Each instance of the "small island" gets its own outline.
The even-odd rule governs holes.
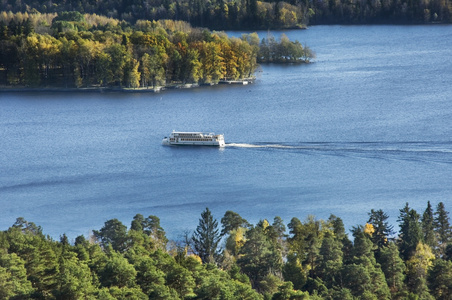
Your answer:
[[[0,14],[0,50],[2,54],[0,62],[0,85],[3,90],[41,89],[50,90],[75,90],[86,91],[101,90],[124,91],[157,91],[163,88],[179,88],[222,83],[251,83],[258,63],[308,63],[315,54],[307,47],[303,47],[298,41],[292,42],[283,34],[279,40],[270,35],[261,40],[256,33],[244,34],[240,38],[230,37],[223,32],[212,32],[206,29],[192,27],[186,22],[169,20],[151,21],[139,20],[133,25],[125,21],[89,14],[82,14],[78,12],[64,12],[56,14],[30,14]]]

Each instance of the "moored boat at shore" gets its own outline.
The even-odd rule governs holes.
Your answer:
[[[164,137],[162,141],[162,145],[178,145],[201,146],[211,146],[224,147],[225,145],[224,138],[224,134],[219,134],[200,132],[181,132],[173,131],[168,137]]]

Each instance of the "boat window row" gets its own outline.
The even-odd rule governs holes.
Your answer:
[[[194,139],[186,138],[181,138],[181,141],[208,141],[212,140],[208,138],[202,138],[204,139],[198,138],[192,138]]]
[[[200,134],[185,134],[180,133],[172,135],[175,137],[188,138],[193,138],[202,137],[200,138],[204,137],[205,138],[212,137],[212,136],[210,133],[209,135],[205,134],[204,135]]]

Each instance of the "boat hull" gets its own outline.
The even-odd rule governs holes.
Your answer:
[[[225,143],[223,142],[170,142],[166,139],[163,139],[162,144],[166,146],[206,146],[221,147],[225,147]]]

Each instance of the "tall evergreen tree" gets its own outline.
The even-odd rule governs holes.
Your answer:
[[[33,291],[32,284],[27,278],[27,273],[24,260],[20,258],[17,254],[13,253],[8,253],[2,249],[0,249],[0,299],[28,299],[28,297]]]
[[[101,243],[105,249],[109,244],[114,250],[122,252],[127,249],[128,245],[127,227],[124,225],[117,219],[112,219],[105,222],[104,226],[98,231],[97,230],[93,230],[94,235]]]
[[[315,272],[317,264],[317,261],[319,257],[319,250],[321,246],[321,222],[317,220],[312,216],[308,216],[308,220],[304,224],[306,232],[305,240],[306,244],[305,252],[306,256],[305,264],[308,266],[309,270],[310,276],[314,278],[315,276]]]
[[[399,241],[399,245],[400,253],[406,262],[414,253],[418,244],[418,243],[422,241],[422,231],[419,220],[420,216],[414,209],[410,209],[408,203],[406,203],[405,207],[400,210],[400,215],[398,221],[400,224]]]
[[[283,252],[284,254],[286,249],[285,244],[286,246],[285,237],[285,232],[286,228],[281,217],[277,216],[276,216],[272,225],[268,227],[266,233],[276,248],[282,254]]]
[[[250,279],[253,287],[262,293],[263,286],[260,284],[268,275],[277,273],[281,270],[282,264],[282,259],[272,243],[265,233],[265,226],[258,225],[248,230],[246,235],[247,239],[244,245],[240,250],[240,255],[237,263],[241,268],[241,269]],[[269,222],[260,222],[264,224]]]
[[[317,268],[316,274],[320,277],[328,288],[331,288],[336,285],[340,285],[340,271],[343,266],[343,260],[342,243],[331,234],[326,234],[322,241],[322,244],[319,251],[319,264]]]
[[[342,251],[344,255],[343,260],[344,258],[344,262],[346,261],[350,261],[352,257],[351,256],[351,250],[353,246],[345,231],[345,228],[342,219],[332,214],[329,218],[328,221],[333,230],[336,239],[342,243]]]
[[[199,223],[192,237],[194,251],[201,259],[203,263],[214,263],[218,254],[218,245],[221,239],[221,236],[219,232],[217,220],[213,218],[210,210],[208,208],[201,214],[201,218],[199,219]]]
[[[360,226],[353,229],[354,242],[353,255],[353,264],[344,265],[344,270],[351,270],[352,278],[344,279],[347,281],[358,279],[352,277],[362,275],[364,280],[368,274],[369,282],[362,282],[363,286],[357,289],[355,283],[350,285],[351,291],[363,299],[369,299],[373,298],[380,299],[390,299],[390,290],[386,282],[385,277],[380,265],[376,261],[373,250],[375,247],[364,227]],[[366,271],[361,273],[362,268]],[[354,271],[360,271],[357,273]],[[363,291],[359,289],[364,289]]]
[[[444,202],[439,202],[435,213],[434,224],[434,229],[437,235],[438,240],[439,254],[440,256],[444,256],[447,245],[451,240],[452,235],[451,231],[451,227],[449,221],[448,213],[445,209]]]
[[[388,240],[389,236],[393,233],[393,226],[389,224],[390,223],[386,220],[390,217],[380,209],[378,210],[371,209],[371,213],[368,213],[369,217],[368,223],[372,224],[375,231],[372,235],[371,239],[374,244],[379,250],[383,247],[388,245]]]
[[[331,214],[328,219],[329,224],[330,223],[333,230],[334,234],[337,238],[341,239],[346,235],[344,226],[343,221],[341,218],[334,216],[336,215]]]
[[[157,216],[153,215],[149,215],[144,221],[143,225],[143,229],[144,233],[145,233],[153,238],[156,243],[160,248],[165,249],[166,245],[168,241],[166,234],[164,230],[161,226],[160,224],[160,220]]]
[[[134,231],[142,232],[143,230],[143,226],[145,221],[144,216],[140,214],[136,214],[134,217],[132,222],[131,223],[131,230],[136,230]]]
[[[426,210],[424,212],[421,221],[423,237],[424,243],[431,247],[432,249],[435,248],[436,244],[436,239],[434,229],[434,217],[432,207],[430,201],[428,201]]]
[[[441,300],[447,300],[452,299],[452,262],[440,259],[436,259],[432,267],[429,272],[428,277],[428,283],[431,293],[436,299]]]
[[[364,258],[370,259],[374,262],[374,253],[372,250],[376,249],[372,242],[368,233],[366,233],[365,229],[363,226],[359,225],[359,226],[353,228],[352,232],[353,234],[354,240],[354,244],[353,248],[352,253],[355,258],[363,259]]]
[[[302,269],[301,263],[297,257],[296,253],[292,252],[287,255],[287,260],[283,267],[282,273],[285,281],[289,281],[293,283],[294,288],[298,290],[302,289],[307,279],[306,272]]]
[[[226,212],[221,220],[222,228],[221,235],[223,236],[229,233],[230,231],[238,229],[240,227],[249,227],[250,225],[247,221],[247,220],[241,217],[238,213],[231,211],[226,211]]]
[[[380,262],[382,270],[385,275],[386,281],[390,289],[392,295],[396,295],[403,290],[404,284],[403,284],[405,276],[404,274],[405,266],[403,261],[400,256],[397,246],[394,242],[390,242],[387,247],[382,249],[380,255]]]
[[[18,217],[20,218],[17,218],[15,223],[13,224],[12,228],[19,228],[24,233],[28,233],[36,235],[42,235],[42,230],[41,226],[37,226],[35,223],[26,221],[23,217]]]

